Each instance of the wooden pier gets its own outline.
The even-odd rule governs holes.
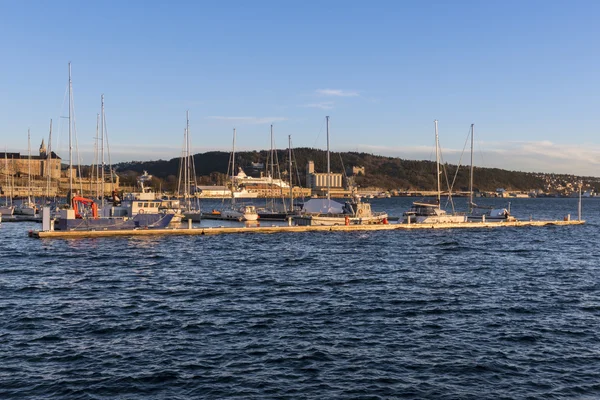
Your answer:
[[[586,221],[580,220],[549,220],[547,221],[521,221],[499,222],[475,222],[428,224],[397,224],[361,225],[311,226],[255,226],[233,227],[204,227],[182,228],[152,229],[119,230],[51,231],[30,231],[29,236],[35,238],[87,238],[133,236],[156,236],[179,235],[207,235],[257,233],[267,234],[293,232],[337,232],[370,231],[406,230],[425,229],[479,229],[513,227],[530,227],[583,225]]]

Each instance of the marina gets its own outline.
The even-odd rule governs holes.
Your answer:
[[[91,238],[125,236],[135,236],[204,235],[243,234],[260,233],[264,234],[310,232],[345,232],[368,231],[412,230],[451,229],[481,229],[511,227],[532,227],[581,225],[586,222],[582,220],[566,220],[484,222],[445,223],[427,224],[375,224],[353,225],[339,225],[327,226],[319,225],[297,226],[258,226],[251,224],[241,227],[227,227],[221,226],[213,227],[178,228],[156,229],[103,230],[47,231],[29,231],[28,236],[35,238]]]

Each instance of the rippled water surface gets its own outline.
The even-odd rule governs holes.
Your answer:
[[[363,232],[341,233],[242,234],[217,236],[43,240],[27,238],[26,231],[40,226],[28,223],[2,225],[0,249],[0,398],[49,398],[90,399],[113,397],[131,399],[164,398],[451,398],[600,398],[600,282],[599,253],[600,199],[586,199],[583,205],[586,226],[561,227]],[[513,214],[522,217],[561,219],[566,213],[577,214],[576,199],[520,199],[512,202]],[[373,208],[397,215],[410,204],[410,199],[375,199]]]

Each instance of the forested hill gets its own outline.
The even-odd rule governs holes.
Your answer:
[[[434,190],[436,186],[436,164],[431,161],[418,161],[354,152],[330,153],[331,171],[341,173],[345,171],[349,174],[353,166],[364,167],[365,174],[356,177],[356,183],[362,187],[379,187],[385,189],[416,190]],[[483,191],[492,191],[499,187],[507,190],[524,191],[532,189],[546,189],[554,182],[574,182],[582,180],[593,188],[600,189],[600,185],[597,178],[582,178],[570,175],[519,172],[493,168],[474,168],[474,187]],[[176,183],[179,172],[180,158],[168,160],[118,163],[115,167],[124,184],[130,182],[136,176],[146,171],[155,177],[168,188]],[[223,184],[228,168],[231,153],[214,151],[194,155],[196,174],[200,179],[201,184]],[[293,151],[294,176],[299,176],[304,184],[307,161],[312,160],[315,164],[315,172],[326,172],[326,152],[320,149],[298,148]],[[469,166],[462,166],[457,169],[457,165],[446,165],[442,181],[454,182],[453,191],[467,190],[469,177]],[[269,151],[240,152],[236,153],[235,165],[241,167],[250,175],[252,171],[250,167],[251,163],[261,163],[267,166]],[[276,160],[283,175],[287,177],[288,163],[288,150],[276,150]]]

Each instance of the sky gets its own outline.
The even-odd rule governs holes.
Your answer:
[[[236,127],[236,151],[269,149],[272,123],[276,148],[287,148],[290,134],[293,147],[326,148],[325,116],[330,116],[330,147],[332,151],[356,151],[408,159],[434,159],[434,120],[438,119],[443,161],[466,164],[470,156],[464,152],[471,123],[475,124],[475,165],[513,170],[600,176],[600,136],[597,131],[600,102],[599,1],[335,1],[240,1],[215,2],[193,1],[0,1],[0,147],[27,154],[27,130],[31,130],[31,147],[34,155],[42,139],[48,140],[50,118],[53,122],[52,149],[68,161],[68,65],[71,61],[75,128],[73,134],[74,162],[92,163],[101,93],[105,97],[106,134],[112,162],[178,158],[183,149],[186,114],[189,110],[191,151],[231,150],[233,131]]]

